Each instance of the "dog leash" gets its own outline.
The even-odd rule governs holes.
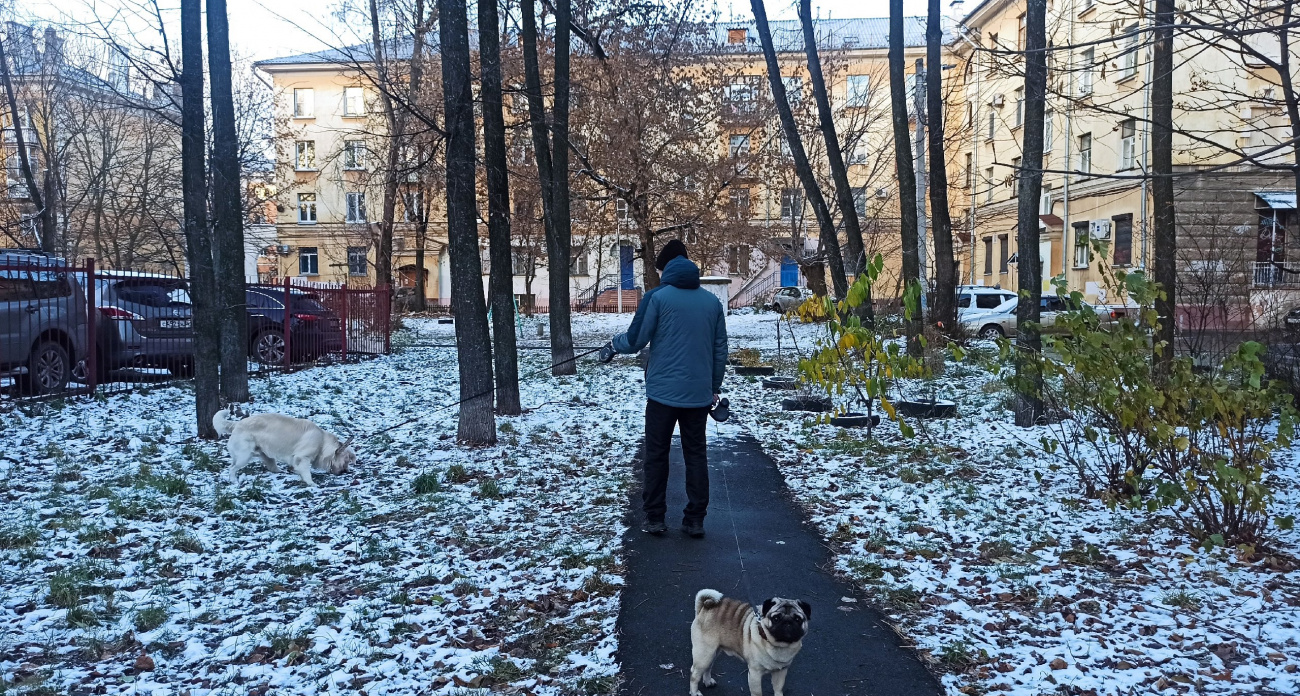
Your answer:
[[[747,601],[753,606],[753,594],[743,556],[734,517],[728,480],[725,467],[720,467],[720,471],[724,485],[724,490],[727,498],[728,512],[739,562],[742,582],[743,582]]]

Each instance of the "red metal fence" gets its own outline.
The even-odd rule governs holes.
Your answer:
[[[123,391],[193,375],[195,340],[188,282],[184,278],[163,274],[97,269],[93,258],[76,265],[35,252],[0,250],[0,399],[23,399]],[[323,361],[345,360],[390,352],[390,294],[384,289],[292,283],[287,279],[284,284],[248,284],[244,290],[249,331],[248,366],[250,373],[299,369]]]

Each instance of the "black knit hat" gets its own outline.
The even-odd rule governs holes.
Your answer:
[[[664,245],[658,254],[655,261],[655,268],[660,271],[663,271],[667,264],[674,258],[679,257],[689,258],[685,245],[679,239],[673,239]]]

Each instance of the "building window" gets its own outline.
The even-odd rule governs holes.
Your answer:
[[[365,194],[362,192],[348,192],[346,195],[346,222],[351,223],[362,223],[367,222],[365,200]]]
[[[788,103],[792,105],[797,105],[802,101],[803,93],[803,81],[801,77],[795,76],[781,78],[786,91]]]
[[[750,215],[750,191],[746,188],[736,188],[730,190],[729,194],[730,208],[732,215],[735,219],[743,221],[749,219]]]
[[[1092,137],[1090,133],[1086,133],[1079,136],[1078,141],[1079,158],[1078,167],[1078,171],[1083,175],[1088,175],[1091,171],[1092,149]]]
[[[348,270],[349,276],[366,276],[368,273],[368,268],[367,247],[348,247],[347,254]]]
[[[994,112],[990,111],[988,115],[987,130],[986,140],[992,141],[995,137],[996,123],[996,115]]]
[[[298,203],[298,224],[315,224],[317,220],[316,198],[316,194],[312,193],[300,193],[297,195]]]
[[[404,221],[409,222],[419,222],[424,211],[423,204],[422,192],[418,191],[408,191],[403,194]]]
[[[733,158],[740,158],[749,155],[750,151],[750,140],[749,135],[741,134],[732,134],[729,139],[729,155]]]
[[[728,111],[733,115],[751,114],[755,112],[762,76],[750,75],[732,77],[724,89],[723,99]]]
[[[780,156],[784,159],[792,158],[792,151],[790,141],[785,137],[784,130],[778,134],[779,148]]]
[[[511,256],[512,275],[519,276],[529,276],[533,266],[533,259],[530,253],[525,248],[519,247],[513,247]],[[485,269],[490,267],[488,259],[488,249],[483,249],[483,266]]]
[[[870,75],[849,75],[847,78],[847,104],[851,107],[864,107],[868,106],[870,95]]]
[[[1081,15],[1093,7],[1095,3],[1095,0],[1080,0],[1080,5],[1079,14]]]
[[[1007,274],[1009,270],[1009,234],[998,235],[999,247],[999,274]]]
[[[1119,69],[1118,80],[1122,81],[1137,76],[1137,63],[1140,40],[1139,27],[1136,23],[1125,28],[1124,52],[1119,59]]]
[[[1018,198],[1018,182],[1020,178],[1022,157],[1016,157],[1011,160],[1011,173],[1009,181],[1010,183],[1010,198]]]
[[[310,118],[314,117],[314,89],[310,88],[295,88],[293,91],[293,114],[295,118]]]
[[[800,189],[795,188],[784,188],[781,193],[781,219],[791,219],[802,213],[803,203]]]
[[[570,274],[574,276],[585,276],[589,275],[588,256],[584,247],[571,247],[570,270]]]
[[[299,275],[319,275],[317,247],[301,247],[299,250]]]
[[[303,141],[296,141],[295,146],[295,169],[299,171],[314,171],[316,168],[315,149],[315,145],[314,141],[307,140]]]
[[[859,165],[868,163],[870,152],[864,135],[859,135],[858,139],[850,147],[847,164],[852,165]]]
[[[1095,56],[1095,49],[1089,48],[1082,52],[1080,60],[1079,81],[1079,95],[1084,96],[1091,95],[1093,91]]]
[[[1135,168],[1135,146],[1136,124],[1135,119],[1128,119],[1120,123],[1120,143],[1119,170],[1121,171]]]
[[[867,190],[865,186],[852,188],[852,195],[855,211],[860,217],[866,215]]]
[[[615,200],[616,218],[619,222],[624,223],[628,222],[630,218],[628,204],[626,200],[620,198]]]
[[[973,185],[973,153],[968,152],[964,154],[965,165],[963,171],[964,183],[964,187],[969,188]]]
[[[1043,184],[1040,192],[1039,215],[1047,215],[1052,214],[1052,190],[1051,186],[1047,184]]]
[[[1118,266],[1126,266],[1132,264],[1132,254],[1131,250],[1133,218],[1132,214],[1128,214],[1112,217],[1114,232],[1114,264]]]
[[[348,140],[344,142],[343,159],[343,167],[347,170],[363,170],[366,166],[366,149],[365,142],[360,140]]]
[[[1052,150],[1054,137],[1053,128],[1053,122],[1054,112],[1049,110],[1044,113],[1044,136],[1043,151],[1046,153]]]
[[[986,203],[992,202],[994,197],[995,184],[994,181],[994,169],[990,167],[985,170],[986,193],[985,200]]]
[[[353,117],[357,117],[365,115],[366,108],[364,90],[361,86],[344,87],[344,116]]]
[[[1090,235],[1088,222],[1077,222],[1073,224],[1074,238],[1074,246],[1073,267],[1077,269],[1087,268],[1090,260],[1089,237]]]
[[[1015,127],[1019,127],[1023,125],[1025,116],[1025,92],[1023,87],[1016,89],[1014,93],[1015,101],[1015,118],[1014,123]]]
[[[984,266],[983,271],[984,275],[992,275],[993,271],[993,239],[991,236],[983,238],[984,258]]]
[[[728,274],[733,275],[749,276],[750,271],[750,262],[751,250],[749,246],[745,245],[727,247],[727,256]]]
[[[1020,14],[1018,17],[1017,42],[1016,49],[1018,51],[1023,51],[1026,49],[1027,41],[1027,25],[1026,14]]]

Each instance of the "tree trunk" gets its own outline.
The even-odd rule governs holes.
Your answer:
[[[859,277],[867,262],[860,222],[841,147],[834,123],[834,115],[825,83],[822,66],[817,47],[811,11],[811,0],[800,0],[799,12],[811,84],[818,109],[820,130],[826,146],[829,163],[836,190],[836,199],[845,231],[847,249],[846,272]],[[860,317],[870,320],[874,314],[871,302],[867,301],[859,307]]]
[[[454,312],[461,399],[458,426],[458,440],[467,444],[492,444],[497,440],[493,410],[493,370],[490,338],[483,291],[476,219],[475,142],[475,118],[470,84],[471,76],[466,6],[463,0],[438,0],[446,131],[446,193],[452,303]]]
[[[519,415],[522,411],[519,394],[517,341],[513,297],[513,277],[506,136],[502,101],[503,97],[500,45],[500,23],[496,0],[478,0],[479,55],[481,76],[481,96],[483,104],[484,158],[487,182],[489,243],[490,249],[489,292],[492,309],[493,355],[495,360],[496,406],[498,413],[505,415]]]
[[[427,274],[425,270],[425,263],[427,247],[427,240],[428,220],[422,196],[415,234],[416,256],[416,280],[414,306],[415,311],[427,311]]]
[[[212,416],[220,409],[219,372],[221,336],[218,303],[215,291],[215,273],[207,211],[207,184],[205,172],[206,139],[203,76],[202,0],[181,0],[182,69],[180,79],[182,98],[182,188],[185,232],[194,330],[194,360],[196,423],[199,436],[205,439],[217,439],[212,423]]]
[[[899,196],[902,269],[902,280],[907,287],[919,283],[920,273],[919,262],[917,202],[914,160],[910,138],[907,104],[907,88],[904,61],[903,20],[903,0],[890,0],[889,51],[888,55],[891,96],[891,112]],[[921,323],[918,316],[905,322],[908,354],[917,355],[922,351],[920,343]]]
[[[927,44],[927,104],[930,169],[929,189],[931,210],[931,229],[933,236],[935,276],[935,293],[931,315],[932,322],[943,330],[950,331],[956,327],[956,270],[953,248],[952,224],[948,198],[948,183],[944,145],[945,130],[942,85],[942,58],[943,42],[942,13],[940,0],[930,0],[926,34]]]
[[[1177,280],[1175,207],[1172,162],[1173,128],[1173,27],[1175,8],[1174,0],[1155,0],[1154,31],[1152,54],[1151,120],[1152,132],[1151,160],[1153,217],[1153,252],[1154,280],[1161,285],[1162,294],[1156,298],[1155,307],[1159,323],[1155,335],[1155,363],[1158,373],[1167,374],[1173,360],[1175,343]]]
[[[1281,9],[1282,13],[1278,36],[1279,44],[1278,78],[1283,91],[1284,100],[1292,133],[1300,133],[1300,97],[1296,93],[1291,64],[1291,48],[1290,35],[1294,9],[1294,3],[1284,2]],[[1297,192],[1300,192],[1300,139],[1296,139],[1293,144],[1293,156],[1294,160],[1293,173]]]
[[[41,188],[37,187],[25,133],[19,118],[19,110],[3,41],[0,39],[0,78],[3,82],[8,109],[14,126],[15,142],[22,176],[28,191],[28,196],[37,211],[38,227],[38,242],[41,249],[47,252],[56,252],[55,228],[50,224],[53,201],[48,207]]]
[[[790,148],[796,172],[802,184],[819,225],[819,237],[825,247],[827,260],[830,267],[835,297],[842,298],[847,295],[847,280],[837,232],[828,207],[807,156],[788,101],[785,86],[776,57],[763,0],[750,0],[763,49],[770,86],[785,138]]]
[[[379,84],[379,97],[384,116],[386,131],[386,143],[381,218],[378,222],[379,234],[375,266],[376,276],[375,287],[392,287],[393,236],[397,193],[399,160],[400,150],[405,138],[405,119],[398,116],[393,104],[390,90],[394,88],[390,76],[379,25],[377,0],[370,0],[369,4],[376,77]],[[418,58],[412,58],[411,93],[417,89],[418,71]],[[419,29],[423,17],[416,17],[417,37],[416,49],[422,43],[423,33]]]
[[[225,0],[207,0],[206,19],[213,135],[211,164],[213,225],[216,256],[216,291],[220,302],[221,342],[221,394],[226,404],[248,402],[247,358],[249,347],[245,292],[242,203],[238,141],[234,110],[228,25]]]
[[[571,0],[555,0],[554,5],[556,13],[553,118],[552,128],[553,222],[547,241],[548,251],[549,311],[552,375],[576,375],[571,327],[570,285],[571,231],[569,169],[570,33],[571,27]]]
[[[1039,330],[1042,273],[1039,252],[1039,209],[1042,180],[1044,120],[1047,79],[1045,19],[1047,0],[1028,0],[1026,15],[1025,76],[1025,118],[1022,134],[1022,168],[1018,175],[1017,260],[1019,303],[1017,308],[1016,369],[1016,385],[1019,392],[1014,420],[1019,427],[1030,427],[1036,424],[1042,415],[1042,376],[1038,360],[1041,352],[1041,338]]]

